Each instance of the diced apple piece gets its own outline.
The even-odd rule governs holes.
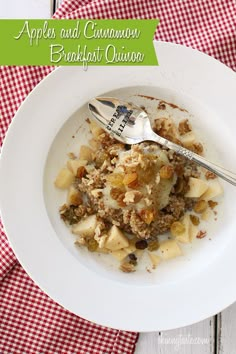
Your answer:
[[[180,256],[182,253],[181,249],[178,244],[175,240],[167,240],[160,243],[160,245],[159,250],[161,251],[161,255],[164,260],[166,260]]]
[[[67,167],[74,175],[75,176],[76,176],[78,168],[82,166],[85,166],[87,164],[87,160],[80,160],[74,159],[76,160],[68,160],[67,163]]]
[[[119,261],[121,261],[126,258],[127,254],[127,252],[125,250],[121,249],[120,250],[112,251],[111,250],[111,255],[117,259]]]
[[[128,240],[118,227],[115,225],[113,225],[110,230],[108,234],[108,237],[105,244],[105,248],[107,248],[110,250],[114,251],[119,250],[123,248],[125,248],[129,246],[129,242]]]
[[[97,224],[97,220],[96,215],[93,215],[89,216],[85,219],[74,225],[73,224],[72,231],[75,234],[81,235],[83,237],[93,237]]]
[[[160,264],[161,260],[161,258],[157,255],[152,253],[148,253],[148,255],[152,263],[153,269],[154,269]]]
[[[55,186],[62,189],[66,189],[71,185],[74,180],[74,176],[73,174],[70,170],[66,168],[62,168],[58,174],[55,180]]]
[[[169,160],[166,152],[164,151],[160,151],[159,155],[158,156],[158,161],[159,159],[161,163],[168,164],[169,162]]]
[[[92,121],[90,123],[90,128],[91,132],[94,137],[95,138],[96,138],[104,132],[104,131],[96,122]]]
[[[93,150],[89,147],[85,145],[82,145],[80,148],[79,159],[82,160],[88,160],[86,161],[91,162],[93,158]]]
[[[212,211],[208,209],[204,211],[201,215],[201,219],[205,221],[208,221],[212,215]]]
[[[90,139],[89,142],[89,144],[93,150],[95,150],[99,149],[100,144],[97,140],[93,138],[94,139]]]
[[[181,222],[184,226],[184,230],[181,234],[176,236],[176,240],[182,243],[189,243],[191,241],[190,238],[190,227],[192,223],[191,222],[190,218],[188,214],[185,214]]]
[[[207,201],[212,199],[222,194],[223,194],[223,189],[218,179],[208,180],[208,188],[205,193],[201,196],[201,198]]]
[[[189,229],[190,242],[192,242],[196,237],[199,231],[198,227],[197,226],[192,224],[191,222],[190,225],[190,231]]]
[[[189,190],[185,195],[185,197],[194,198],[198,198],[202,196],[206,191],[208,188],[208,183],[198,178],[190,177],[189,180],[189,185],[190,189]]]
[[[81,194],[72,184],[69,188],[67,198],[67,204],[69,205],[73,205],[77,206],[81,204],[82,203],[82,199]]]
[[[181,141],[183,145],[187,147],[191,145],[195,142],[196,138],[193,132],[191,131],[181,136]]]
[[[131,244],[127,247],[123,249],[126,251],[126,254],[134,253],[137,249],[136,250],[135,244],[129,243]]]

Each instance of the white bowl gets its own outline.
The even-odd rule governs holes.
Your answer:
[[[236,285],[233,279],[232,272],[236,264],[234,253],[236,244],[235,235],[236,222],[235,187],[223,182],[225,192],[216,222],[210,222],[208,226],[208,237],[185,247],[183,256],[160,265],[157,270],[150,273],[143,271],[130,274],[125,274],[117,270],[117,263],[109,257],[94,255],[74,246],[73,237],[58,216],[58,207],[65,201],[65,193],[54,188],[53,182],[57,173],[67,159],[67,152],[78,151],[80,145],[88,141],[88,125],[84,122],[88,115],[86,103],[92,97],[106,93],[110,95],[128,98],[138,93],[159,97],[185,108],[191,113],[194,128],[205,142],[207,149],[207,156],[233,170],[235,166],[235,157],[234,153],[236,146],[234,137],[236,109],[234,102],[236,88],[235,73],[219,62],[197,51],[181,46],[168,43],[155,42],[160,67],[89,67],[87,73],[79,67],[65,67],[57,69],[38,85],[22,105],[12,123],[4,143],[1,159],[0,192],[2,220],[10,242],[20,262],[35,282],[52,298],[67,309],[84,318],[106,326],[136,331],[146,331],[165,330],[187,325],[217,313],[236,300]]]

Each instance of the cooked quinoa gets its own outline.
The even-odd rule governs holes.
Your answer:
[[[199,233],[199,209],[203,213],[208,206],[212,205],[217,202],[201,200],[207,190],[207,179],[215,179],[214,175],[205,172],[193,162],[179,155],[172,151],[151,142],[145,142],[131,146],[123,144],[112,138],[94,123],[89,121],[92,137],[89,146],[82,146],[78,158],[72,153],[66,167],[59,174],[55,182],[56,187],[69,189],[67,201],[60,209],[60,215],[63,221],[72,227],[72,232],[77,235],[77,244],[87,247],[89,251],[94,252],[110,253],[121,262],[120,269],[125,272],[133,272],[138,262],[140,253],[146,248],[149,253],[159,250],[165,260],[182,253],[178,242],[191,242]],[[153,129],[160,135],[203,155],[203,145],[195,139],[190,144],[186,135],[193,134],[191,126],[188,120],[180,122],[178,127],[170,118],[160,118],[155,120]],[[164,234],[170,230],[172,239],[159,243],[159,236]],[[161,257],[151,254],[150,258],[154,269],[159,264]],[[195,183],[200,189],[199,193],[196,188]]]

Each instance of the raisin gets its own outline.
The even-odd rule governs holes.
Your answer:
[[[136,249],[138,249],[142,250],[147,248],[148,246],[148,244],[146,240],[138,240],[140,241],[136,241],[135,245]]]

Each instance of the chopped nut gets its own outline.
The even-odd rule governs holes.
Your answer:
[[[100,198],[103,194],[102,189],[95,189],[91,191],[91,194],[96,198]]]
[[[136,191],[129,191],[125,193],[124,203],[128,204],[126,205],[131,204],[138,203],[141,199],[143,195],[141,192],[134,190]]]
[[[190,221],[191,219],[192,224],[196,226],[199,225],[200,221],[199,217],[198,217],[195,215],[191,214],[190,217]]]
[[[204,149],[203,150],[203,145],[200,143],[194,143],[188,146],[189,150],[190,150],[198,154],[202,154]]]
[[[202,213],[207,209],[208,205],[208,203],[204,200],[200,200],[198,201],[197,201],[193,208],[196,213]]]
[[[215,207],[216,205],[217,207],[218,203],[212,200],[209,200],[208,203],[209,207],[212,209],[216,208]]]
[[[196,237],[200,239],[202,239],[202,238],[206,237],[207,232],[205,231],[199,231]]]
[[[118,188],[111,188],[110,192],[110,196],[113,198],[111,199],[118,200],[120,196],[122,193],[124,194],[123,190]]]
[[[96,153],[95,157],[94,159],[96,168],[98,168],[102,166],[104,162],[108,160],[110,161],[108,153],[107,153],[103,151],[98,150]]]
[[[125,207],[126,205],[125,201],[124,203],[125,193],[121,193],[117,198],[116,200],[119,206],[121,207]]]
[[[110,146],[107,150],[110,155],[113,156],[118,156],[120,149],[121,151],[124,147],[124,144],[120,143],[116,143],[118,144],[114,144]]]
[[[205,174],[205,176],[207,180],[211,179],[215,179],[217,177],[213,172],[209,171],[208,170]]]
[[[175,237],[182,235],[186,230],[185,225],[182,223],[178,221],[177,221],[173,223],[172,224],[170,228],[171,234]]]
[[[157,185],[158,184],[160,183],[160,173],[157,173],[155,181]]]
[[[192,130],[189,123],[188,119],[185,119],[181,121],[180,122],[178,126],[178,132],[179,130],[180,135],[183,135],[191,131]]]
[[[130,264],[129,262],[125,262],[120,265],[120,270],[121,270],[126,273],[128,273],[135,272],[135,268],[133,264]]]
[[[152,200],[151,200],[148,198],[144,198],[144,200],[146,204],[148,207],[152,205]]]
[[[160,177],[164,179],[168,179],[172,177],[174,173],[174,169],[173,166],[169,165],[165,165],[161,167],[160,172]]]

